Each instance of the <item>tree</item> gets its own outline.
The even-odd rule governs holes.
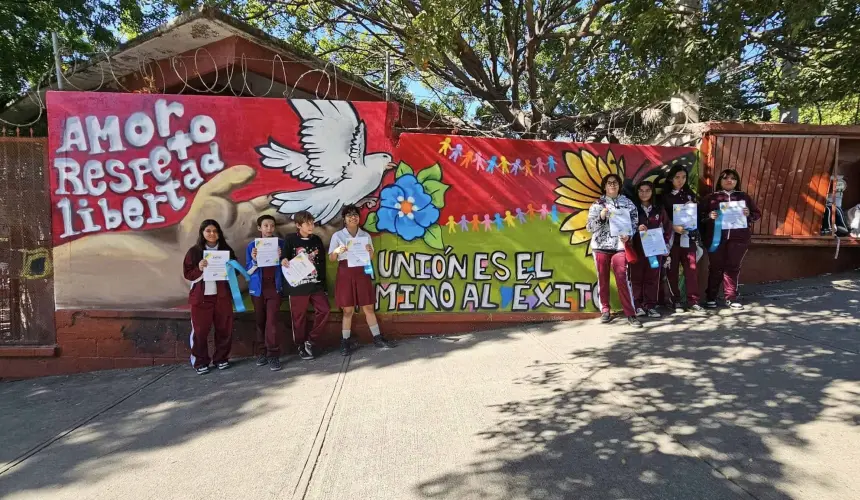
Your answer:
[[[15,0],[4,0],[0,5],[0,55],[0,103],[4,104],[18,97],[21,92],[36,86],[52,73],[54,64],[51,32],[58,33],[66,52],[90,53],[94,51],[112,49],[116,44],[116,38],[110,28],[121,22],[129,26],[139,25],[143,20],[143,15],[137,2],[133,0],[64,0],[60,1],[40,0],[35,1]]]

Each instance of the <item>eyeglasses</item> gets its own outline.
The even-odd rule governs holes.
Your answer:
[[[617,186],[620,184],[616,181],[609,181],[604,185],[609,186]]]
[[[345,218],[359,218],[360,216],[359,214],[355,213],[350,213],[345,215]]]

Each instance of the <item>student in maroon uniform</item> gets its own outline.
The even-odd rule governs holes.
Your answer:
[[[722,229],[719,246],[714,252],[709,252],[709,274],[706,292],[706,308],[717,308],[717,296],[722,282],[727,305],[733,309],[744,309],[738,298],[738,280],[742,262],[750,242],[750,228],[742,229]],[[717,179],[718,191],[705,197],[699,205],[700,220],[703,225],[704,242],[709,251],[714,238],[715,222],[719,215],[720,203],[732,201],[744,201],[746,208],[742,211],[747,218],[748,224],[757,221],[761,218],[761,213],[751,198],[743,192],[735,190],[740,184],[740,177],[737,171],[726,168]]]
[[[286,248],[282,265],[289,267],[289,261],[298,255],[306,254],[316,269],[295,287],[288,285],[288,289],[294,342],[298,347],[299,356],[305,360],[314,359],[315,344],[320,338],[326,327],[330,312],[329,301],[326,291],[326,274],[325,247],[319,236],[313,234],[314,226],[314,218],[308,211],[295,213],[294,217],[297,227],[297,233],[288,236],[286,240]],[[314,322],[312,330],[307,334],[307,311],[309,303],[314,307]]]
[[[227,281],[203,282],[203,270],[209,265],[203,258],[204,250],[221,250],[230,252],[230,259],[237,259],[233,250],[227,243],[220,226],[216,220],[208,219],[201,222],[197,243],[188,250],[184,259],[183,272],[185,279],[192,283],[189,298],[192,330],[190,336],[191,364],[200,375],[208,373],[210,360],[208,349],[208,335],[214,325],[215,350],[212,359],[214,365],[220,370],[229,368],[230,364],[228,359],[232,345],[233,311],[232,297]]]
[[[339,261],[335,284],[335,301],[337,306],[343,310],[341,353],[344,357],[349,355],[352,349],[351,336],[351,325],[356,306],[360,307],[364,313],[372,334],[374,343],[377,347],[388,348],[394,347],[395,344],[384,338],[381,334],[375,312],[375,292],[372,280],[363,267],[349,267],[347,254],[349,241],[354,238],[364,238],[370,242],[370,235],[359,227],[360,221],[360,212],[355,205],[343,206],[342,215],[346,227],[332,235],[329,248],[329,257],[331,261]],[[372,243],[367,243],[366,249],[373,256]]]
[[[670,259],[668,276],[671,292],[674,297],[674,307],[676,312],[684,312],[684,306],[680,297],[679,276],[679,267],[683,266],[684,270],[687,306],[691,310],[698,313],[705,311],[699,304],[700,295],[697,274],[697,242],[700,238],[697,230],[689,231],[681,226],[673,225],[669,246],[670,250]],[[670,169],[662,197],[667,217],[673,217],[673,206],[697,202],[696,196],[689,187],[687,180],[687,172],[683,166],[677,165]]]
[[[252,240],[246,248],[246,268],[251,276],[249,283],[249,291],[254,305],[256,325],[256,339],[259,351],[256,365],[261,366],[269,365],[271,371],[281,371],[280,355],[281,323],[279,316],[281,303],[281,297],[280,293],[283,285],[283,274],[278,266],[257,267],[257,256],[256,241]],[[270,238],[275,236],[275,219],[270,215],[263,215],[256,220],[262,238]],[[279,239],[279,256],[284,254],[284,242]]]
[[[631,236],[611,236],[609,217],[613,211],[625,211],[629,213],[631,225],[630,234],[634,233],[638,225],[637,208],[630,199],[620,193],[622,181],[617,174],[608,174],[603,179],[601,184],[602,196],[589,208],[586,229],[592,233],[591,246],[598,278],[598,294],[602,313],[601,323],[609,323],[612,319],[610,308],[610,271],[614,274],[621,304],[629,325],[638,328],[642,327],[641,322],[636,318],[635,307],[632,296],[632,290],[629,279],[625,245]]]
[[[643,181],[637,185],[637,196],[634,202],[637,206],[639,227],[634,237],[636,248],[639,258],[636,263],[630,265],[630,270],[634,302],[637,306],[636,313],[637,317],[648,316],[652,318],[658,318],[662,316],[656,309],[660,285],[660,276],[665,256],[655,256],[659,264],[657,268],[652,268],[648,258],[644,255],[640,233],[650,229],[663,229],[664,237],[668,240],[670,225],[663,206],[655,202],[654,187],[650,181]]]

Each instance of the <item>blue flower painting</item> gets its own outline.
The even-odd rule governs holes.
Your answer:
[[[370,213],[364,226],[366,230],[373,232],[387,232],[396,235],[406,241],[411,241],[421,238],[430,248],[443,250],[442,232],[438,222],[444,204],[444,197],[449,185],[443,183],[441,167],[436,164],[421,170],[417,174],[406,163],[400,163],[395,174],[395,182],[384,187],[380,194],[380,205],[376,212]]]
[[[414,175],[404,175],[396,180],[395,184],[387,186],[381,191],[380,200],[380,207],[377,212],[378,217],[377,230],[396,234],[408,242],[425,235],[427,228],[438,221],[440,212],[431,202],[432,198],[426,193],[424,188]]]

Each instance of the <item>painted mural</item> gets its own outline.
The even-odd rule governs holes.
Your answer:
[[[185,307],[188,287],[180,272],[183,254],[194,242],[199,223],[208,217],[220,221],[230,244],[240,250],[257,235],[256,218],[264,212],[275,216],[282,235],[295,230],[290,215],[304,209],[315,215],[323,241],[342,226],[339,211],[346,203],[362,206],[364,227],[374,235],[377,306],[381,313],[440,312],[564,312],[593,310],[594,272],[585,220],[588,206],[599,196],[599,180],[610,171],[621,174],[629,190],[639,179],[659,180],[673,164],[682,163],[695,175],[697,159],[695,149],[494,139],[420,134],[392,135],[395,104],[377,103],[66,92],[48,95],[50,184],[52,200],[56,304],[62,308],[149,309]]]
[[[634,183],[645,179],[661,183],[671,166],[680,163],[695,173],[698,158],[695,149],[514,140],[418,134],[401,135],[394,157],[400,162],[392,176],[386,178],[380,193],[380,205],[368,213],[365,228],[379,235],[377,262],[377,307],[381,312],[438,311],[477,312],[573,312],[594,310],[596,276],[590,250],[590,235],[585,228],[588,208],[600,195],[600,181],[607,173],[617,173],[625,179],[625,189],[632,193]]]

